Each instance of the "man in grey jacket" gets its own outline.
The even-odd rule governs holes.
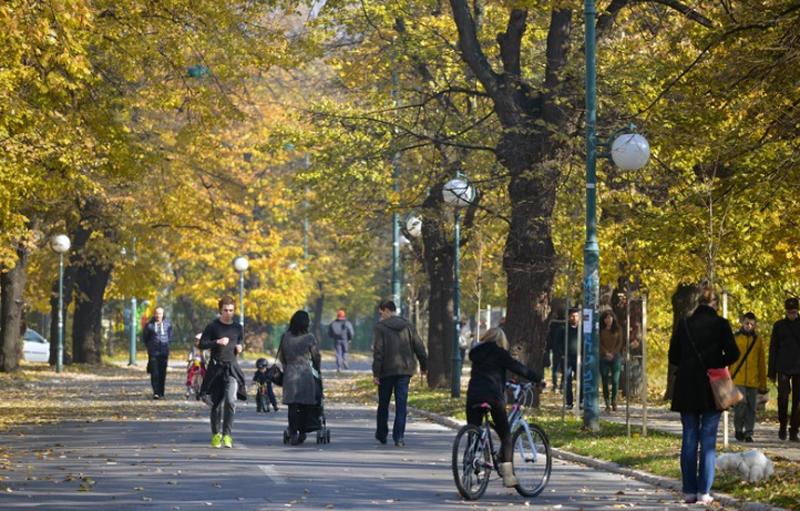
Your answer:
[[[395,396],[395,413],[392,436],[396,447],[403,447],[407,410],[408,389],[411,377],[417,372],[417,359],[424,375],[427,367],[427,356],[424,344],[411,323],[396,314],[396,306],[393,301],[387,300],[379,303],[379,312],[381,319],[375,326],[373,334],[373,370],[374,383],[378,386],[379,402],[377,412],[377,426],[375,437],[382,444],[387,443],[388,429],[388,409],[393,391]]]
[[[346,317],[344,309],[337,310],[337,319],[330,324],[328,330],[328,335],[332,340],[336,355],[336,369],[338,373],[342,369],[348,369],[347,354],[349,343],[354,337],[354,329],[352,323]]]

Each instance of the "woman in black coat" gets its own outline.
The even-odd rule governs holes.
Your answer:
[[[697,307],[691,316],[678,322],[672,335],[668,354],[669,362],[678,367],[671,409],[681,413],[682,428],[682,443],[680,460],[684,498],[687,503],[700,502],[708,505],[713,499],[709,493],[714,480],[716,436],[721,412],[716,408],[706,369],[727,367],[738,359],[739,353],[731,328],[727,320],[716,315],[716,296],[711,288],[701,289]],[[700,449],[698,468],[698,444]]]
[[[470,381],[468,386],[466,411],[468,423],[481,427],[484,411],[480,406],[483,402],[490,403],[493,425],[501,441],[503,461],[500,465],[500,472],[506,487],[516,486],[517,482],[513,473],[511,435],[505,405],[505,392],[506,370],[520,375],[534,382],[541,382],[541,376],[514,359],[506,349],[507,341],[503,330],[497,327],[489,329],[481,338],[479,342],[470,350],[469,357],[472,364]]]

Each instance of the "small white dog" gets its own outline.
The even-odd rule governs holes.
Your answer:
[[[774,472],[774,467],[772,462],[761,452],[755,449],[740,453],[726,453],[717,457],[716,464],[716,468],[722,472],[737,472],[743,480],[753,482],[770,477]]]

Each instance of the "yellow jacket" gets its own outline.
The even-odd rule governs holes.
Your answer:
[[[764,348],[761,337],[756,336],[754,346],[734,378],[734,382],[736,385],[756,388],[760,390],[766,390],[766,365]],[[742,358],[746,354],[752,340],[751,336],[745,335],[741,330],[735,333],[735,340],[740,352],[740,358],[728,367],[732,374],[738,368]]]

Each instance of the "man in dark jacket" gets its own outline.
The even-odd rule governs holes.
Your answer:
[[[405,319],[396,315],[396,306],[393,301],[387,300],[380,303],[379,312],[381,319],[375,326],[373,334],[373,363],[372,367],[374,383],[378,385],[379,401],[377,413],[377,426],[375,438],[384,445],[387,441],[388,431],[388,409],[393,391],[395,396],[395,413],[392,436],[396,446],[403,447],[407,410],[408,387],[412,375],[416,374],[418,359],[423,375],[427,368],[427,354],[423,343],[412,324]]]
[[[173,336],[173,331],[171,323],[165,317],[164,311],[163,307],[157,307],[153,316],[143,329],[142,336],[143,342],[147,348],[148,352],[148,369],[151,379],[151,384],[153,391],[153,399],[159,399],[164,398],[166,373],[168,364],[169,352],[169,346]]]
[[[800,320],[798,320],[798,298],[790,298],[785,301],[785,318],[777,321],[773,326],[769,351],[767,376],[774,382],[777,378],[778,395],[779,437],[782,441],[786,439],[787,421],[789,425],[789,440],[798,443],[798,429],[800,425]],[[787,414],[790,394],[791,396],[791,416]]]
[[[336,367],[338,372],[342,369],[348,369],[349,367],[346,359],[349,343],[354,337],[354,329],[352,324],[346,318],[344,309],[337,310],[337,319],[330,324],[328,330],[328,336],[331,338],[336,355]]]
[[[571,410],[574,405],[574,397],[572,385],[577,369],[577,356],[579,348],[579,311],[576,309],[570,309],[567,325],[567,349],[566,366],[564,370],[563,384],[566,388],[566,407]],[[581,402],[581,394],[578,392],[578,401]]]
[[[211,349],[211,357],[201,389],[201,395],[209,394],[211,401],[210,419],[212,434],[211,447],[218,448],[223,445],[229,449],[234,445],[231,435],[236,399],[246,400],[246,392],[244,375],[238,365],[237,357],[243,350],[243,328],[239,323],[234,321],[235,303],[231,296],[223,296],[219,301],[219,317],[213,321],[204,329],[199,342],[199,349]]]

